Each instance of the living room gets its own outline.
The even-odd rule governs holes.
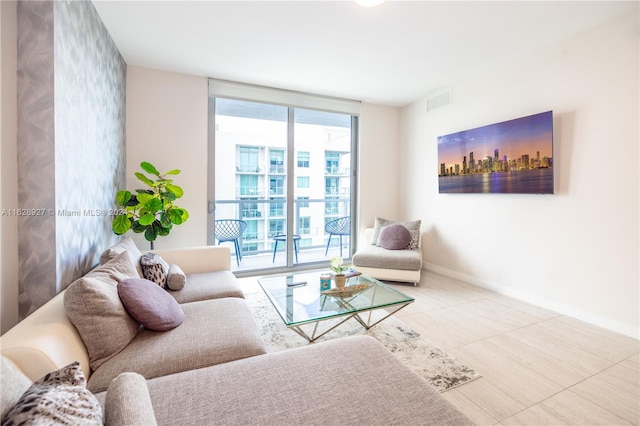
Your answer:
[[[421,219],[426,236],[423,248],[425,269],[536,305],[636,339],[639,333],[638,246],[638,10],[636,6],[593,27],[546,46],[446,87],[452,94],[452,105],[429,111],[430,94],[407,105],[394,106],[364,101],[361,106],[358,232],[373,224],[374,218]],[[133,185],[132,174],[141,161],[150,161],[162,169],[181,168],[187,191],[183,201],[192,214],[188,223],[168,237],[158,240],[158,249],[206,244],[206,187],[207,115],[207,77],[127,64],[126,69],[126,135],[105,150],[80,138],[64,152],[62,142],[48,158],[54,167],[46,169],[45,178],[64,180],[57,174],[77,167],[76,177],[70,185],[76,195],[96,192],[95,182]],[[437,136],[552,109],[554,114],[555,195],[444,195],[437,193]],[[82,264],[73,273],[79,274],[95,263],[95,256],[115,239],[108,227],[93,221],[84,226],[101,228],[99,235],[61,222],[54,236],[32,252],[61,252],[65,257],[38,257],[40,275],[48,285],[42,293],[27,291],[37,305],[56,294],[70,279],[57,265],[65,262]],[[2,208],[18,207],[18,186],[16,96],[16,59],[9,54],[16,51],[16,12],[9,2],[2,2]],[[19,320],[19,271],[22,236],[16,217],[2,217],[2,333]],[[64,193],[70,187],[56,185],[53,190],[57,207],[65,207]],[[78,249],[91,251],[91,256],[69,255]],[[73,244],[62,229],[75,233]],[[86,160],[90,155],[100,156],[101,162]],[[55,65],[58,71],[74,64]],[[190,149],[174,149],[188,143]]]

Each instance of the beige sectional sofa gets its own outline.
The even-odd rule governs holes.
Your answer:
[[[233,424],[471,424],[469,420],[445,400],[421,378],[404,366],[376,340],[365,336],[346,338],[266,355],[264,344],[237,280],[230,271],[230,255],[227,247],[204,247],[195,249],[156,252],[168,262],[180,265],[187,277],[185,288],[171,293],[184,313],[184,321],[172,330],[160,332],[139,327],[131,341],[116,353],[105,356],[97,363],[93,346],[97,342],[84,342],[87,336],[80,333],[86,323],[76,327],[67,314],[68,308],[73,310],[71,286],[0,337],[2,375],[2,417],[9,412],[26,390],[36,380],[77,361],[87,382],[72,389],[82,388],[100,409],[101,422],[118,425],[177,424],[186,425]],[[121,245],[103,259],[104,263],[82,278],[91,278],[93,273],[109,271],[116,275],[127,268],[113,265],[138,254],[120,254],[124,249]],[[65,411],[75,407],[74,398],[61,402]]]

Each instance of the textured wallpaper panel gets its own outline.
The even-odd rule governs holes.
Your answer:
[[[91,3],[86,1],[55,2],[54,14],[55,88],[55,113],[56,209],[56,248],[59,291],[96,265],[101,252],[117,240],[112,230],[110,213],[115,206],[115,195],[118,188],[125,188],[125,87],[126,65],[109,34]]]
[[[18,163],[19,208],[45,208],[45,216],[22,216],[19,221],[19,316],[24,318],[96,264],[99,253],[117,240],[111,229],[110,210],[115,207],[115,192],[125,184],[125,87],[126,65],[90,1],[24,2],[18,2]]]
[[[18,207],[22,209],[45,209],[45,215],[25,215],[18,218],[19,243],[18,248],[19,274],[19,314],[22,318],[43,304],[56,294],[56,235],[54,210],[55,204],[54,122],[53,7],[53,2],[21,2],[17,4],[18,53],[17,68],[18,142]]]

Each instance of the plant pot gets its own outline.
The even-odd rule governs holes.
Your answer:
[[[339,288],[344,288],[346,283],[346,278],[348,278],[344,275],[340,274],[341,275],[334,275],[334,279],[336,287]]]

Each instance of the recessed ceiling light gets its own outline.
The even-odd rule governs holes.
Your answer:
[[[376,7],[382,4],[385,0],[358,0],[354,1],[360,6],[369,8]]]

